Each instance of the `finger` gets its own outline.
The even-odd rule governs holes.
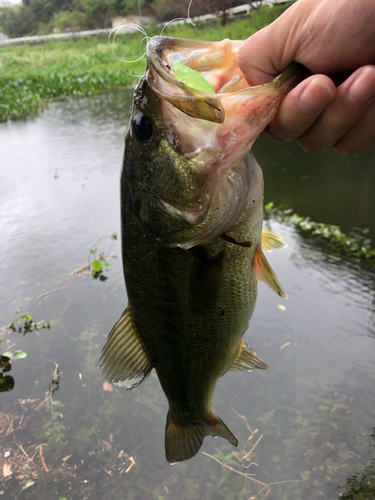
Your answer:
[[[274,53],[265,49],[269,47],[280,47],[275,41],[274,35],[269,25],[254,34],[243,43],[239,49],[237,59],[238,65],[249,85],[250,86],[260,85],[270,82],[280,72],[273,61],[272,56]],[[280,56],[274,56],[276,60]]]
[[[342,84],[338,87],[336,95],[332,102],[316,120],[313,124],[298,140],[299,144],[306,150],[312,152],[320,152],[325,151],[338,142],[360,119],[364,115],[371,104],[371,100],[375,98],[375,66],[366,66],[359,69],[355,72]]]
[[[254,34],[246,40],[239,49],[237,59],[238,65],[250,86],[263,84],[269,82],[293,61],[298,59],[295,58],[300,44],[300,39],[301,33],[298,29],[299,21],[302,22],[301,17],[306,17],[310,8],[304,9],[298,9],[296,3],[290,7],[278,18],[272,23]]]
[[[310,128],[317,118],[334,99],[336,92],[336,88],[331,79],[324,75],[313,75],[302,82],[287,94],[280,106],[278,111],[272,121],[269,125],[267,131],[272,138],[279,142],[288,142],[302,135]]]
[[[375,150],[375,101],[360,119],[334,146],[335,150],[341,154],[345,155],[354,154],[362,154]]]

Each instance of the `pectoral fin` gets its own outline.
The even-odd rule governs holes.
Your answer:
[[[263,252],[259,245],[256,249],[254,257],[253,265],[256,270],[258,280],[261,280],[281,297],[287,299],[288,296],[283,288],[279,282],[276,275],[272,269],[263,253]]]
[[[264,230],[262,230],[262,239],[261,244],[263,252],[264,251],[272,251],[272,249],[278,249],[285,248],[288,246],[286,242],[278,235],[277,234],[270,231]]]
[[[152,365],[137,333],[132,323],[129,307],[127,307],[118,322],[115,324],[110,333],[101,354],[100,365],[106,378],[115,383],[119,383],[127,389],[131,389],[137,386],[148,376],[152,369]]]
[[[257,356],[255,352],[248,346],[244,340],[241,341],[239,352],[237,356],[233,363],[228,370],[228,372],[239,371],[246,371],[254,369],[266,369],[270,366],[264,362],[261,358]]]
[[[197,454],[202,445],[204,437],[208,435],[224,437],[234,446],[238,446],[238,440],[220,418],[214,413],[210,422],[202,422],[182,423],[174,419],[170,411],[167,415],[165,441],[165,445],[166,459],[171,463],[180,462],[191,458]]]

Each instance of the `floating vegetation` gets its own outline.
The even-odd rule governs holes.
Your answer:
[[[111,257],[110,252],[112,248],[112,244],[107,254],[106,252],[102,252],[98,254],[98,250],[97,246],[99,242],[108,237],[106,236],[101,238],[95,243],[93,248],[90,249],[90,253],[88,259],[89,265],[91,270],[91,274],[95,279],[99,279],[100,281],[104,281],[108,278],[103,274],[105,269],[109,267],[110,263],[106,262],[108,258]],[[113,241],[117,240],[117,233],[113,233],[109,237],[112,241],[113,245]],[[112,257],[116,257],[113,254]]]
[[[272,202],[265,205],[265,215],[274,217],[279,222],[292,224],[298,229],[310,235],[320,241],[328,248],[330,252],[353,259],[363,261],[371,267],[375,267],[375,249],[371,247],[370,242],[365,236],[358,235],[354,236],[348,235],[342,232],[339,226],[320,223],[312,221],[307,217],[303,217],[293,213],[293,209],[284,210],[280,207],[275,207]]]
[[[11,369],[10,357],[4,355],[0,355],[0,392],[7,392],[12,390],[14,386],[14,381],[13,377],[8,374],[6,376],[5,373],[9,372]],[[2,340],[0,340],[1,344]]]
[[[13,377],[6,373],[10,371],[12,366],[10,361],[13,359],[23,359],[27,357],[27,353],[21,349],[17,349],[13,352],[10,350],[16,345],[11,343],[7,339],[7,351],[3,353],[0,353],[0,392],[7,392],[12,390],[14,386],[14,381]],[[0,335],[15,332],[24,334],[44,328],[50,328],[50,323],[45,320],[37,321],[27,312],[21,315],[18,308],[16,314],[12,319],[9,324],[1,328],[0,329]],[[3,337],[0,340],[0,347],[4,341]]]
[[[110,235],[101,237],[94,245],[90,250],[88,257],[88,264],[80,268],[75,270],[73,274],[79,274],[84,273],[91,272],[92,277],[101,281],[105,281],[108,277],[104,275],[104,271],[110,266],[110,263],[106,261],[110,258],[118,258],[115,254],[111,255],[110,253],[112,249],[114,241],[118,240],[117,239],[117,233],[115,232]],[[110,238],[112,242],[110,247],[107,252],[98,252],[98,243],[105,239],[107,239]]]
[[[14,316],[8,325],[2,328],[2,330],[9,330],[20,333],[26,334],[35,330],[45,329],[49,329],[50,325],[49,321],[45,320],[35,321],[33,317],[27,312],[22,314],[21,315],[18,308],[16,311],[16,316]]]

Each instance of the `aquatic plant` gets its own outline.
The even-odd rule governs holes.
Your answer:
[[[105,261],[110,257],[110,252],[112,248],[112,244],[108,252],[101,252],[97,255],[98,250],[97,246],[99,242],[108,237],[106,235],[97,241],[94,245],[94,247],[90,249],[90,253],[88,259],[89,265],[91,270],[91,274],[95,279],[99,279],[100,281],[104,281],[108,278],[103,274],[104,270],[110,266],[110,263]],[[112,233],[109,237],[112,240],[117,240],[117,233]]]
[[[27,312],[20,314],[19,309],[17,309],[16,314],[12,319],[9,324],[2,329],[8,329],[16,332],[25,334],[31,332],[35,330],[44,329],[49,329],[50,325],[49,321],[45,320],[35,321],[33,317]],[[24,320],[23,324],[21,320]]]
[[[346,482],[346,493],[340,493],[339,496],[342,500],[367,500],[375,498],[375,459],[367,464],[363,473],[357,473],[349,477]],[[375,428],[372,437],[375,441]]]
[[[108,236],[104,236],[98,239],[90,250],[88,257],[88,264],[82,267],[75,270],[73,274],[77,274],[91,272],[92,277],[101,281],[105,281],[108,277],[103,274],[105,269],[106,269],[111,265],[107,261],[110,257],[117,258],[117,255],[110,253],[112,249],[114,241],[117,240],[117,234],[115,232]],[[98,243],[107,238],[109,238],[112,240],[111,245],[107,252],[98,252]]]
[[[11,369],[10,357],[3,355],[0,354],[0,392],[7,392],[13,389],[14,385],[14,381],[13,377],[8,374],[6,376],[5,373],[9,372]],[[3,341],[4,340],[0,340],[0,345]]]
[[[273,216],[278,222],[292,224],[300,231],[316,239],[326,246],[330,253],[347,256],[346,257],[364,262],[371,267],[375,267],[375,248],[372,248],[368,240],[363,236],[355,236],[347,235],[341,231],[339,226],[311,221],[309,217],[303,217],[295,213],[290,209],[285,210],[281,207],[276,207],[272,202],[265,205],[265,217]]]

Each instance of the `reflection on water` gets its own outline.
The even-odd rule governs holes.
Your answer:
[[[272,255],[272,264],[290,297],[282,311],[279,298],[260,283],[258,303],[245,339],[271,366],[267,371],[231,373],[218,381],[214,401],[215,410],[239,438],[238,457],[225,441],[206,438],[202,452],[191,461],[171,467],[164,461],[163,439],[167,404],[154,373],[135,391],[126,392],[104,382],[98,367],[99,353],[114,320],[121,315],[126,301],[120,259],[111,259],[103,283],[75,270],[86,265],[92,244],[102,236],[120,231],[119,178],[125,132],[130,109],[131,91],[58,102],[36,118],[0,125],[1,163],[0,173],[1,253],[0,326],[8,324],[18,309],[49,321],[52,328],[33,331],[24,336],[12,331],[2,334],[1,352],[20,350],[27,352],[27,358],[12,360],[11,374],[15,382],[13,390],[0,394],[0,469],[6,477],[0,489],[6,498],[33,499],[176,499],[246,499],[254,495],[264,499],[268,489],[253,480],[266,484],[274,483],[267,499],[301,499],[336,498],[352,475],[366,473],[366,461],[373,459],[372,434],[375,421],[373,402],[375,397],[374,342],[374,274],[338,259],[329,259],[313,241],[270,219],[269,228],[284,237],[290,247]],[[348,159],[335,154],[311,155],[299,151],[294,145],[276,146],[263,136],[254,151],[265,173],[266,200],[279,202],[315,219],[343,226],[367,226],[374,235],[375,223],[370,213],[375,185],[373,176],[374,154]],[[54,386],[56,362],[60,371],[59,390],[51,394]],[[255,461],[244,473],[256,475],[251,479],[235,472]],[[120,254],[119,241],[114,241],[113,253]],[[348,204],[350,186],[353,204]]]

